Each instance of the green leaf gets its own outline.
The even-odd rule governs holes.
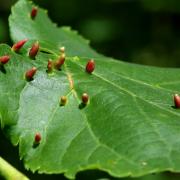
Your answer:
[[[180,92],[180,69],[170,69],[149,67],[126,63],[102,56],[92,50],[84,39],[76,33],[66,28],[58,28],[49,20],[45,11],[40,8],[36,18],[32,20],[29,15],[33,4],[24,0],[20,0],[12,9],[12,14],[10,20],[11,35],[13,40],[16,41],[26,38],[30,39],[21,52],[23,54],[17,54],[11,51],[9,47],[5,45],[0,45],[0,55],[11,54],[11,60],[6,66],[6,73],[0,73],[0,110],[1,124],[4,128],[5,133],[9,136],[14,145],[19,144],[20,157],[24,160],[26,168],[43,173],[65,173],[66,177],[73,178],[77,172],[89,169],[97,169],[105,171],[111,175],[116,177],[133,176],[140,176],[154,172],[167,171],[180,172],[180,110],[173,108],[172,94]],[[47,62],[49,58],[56,60],[59,54],[59,48],[65,45],[67,58],[64,66],[61,71],[54,71],[53,75],[47,75],[46,70]],[[31,45],[36,39],[40,42],[41,50],[36,59],[32,60],[27,57],[27,52]],[[37,66],[38,70],[33,81],[27,83],[23,76],[25,71],[33,66]],[[94,58],[96,63],[96,69],[91,75],[85,72],[85,65],[90,58]],[[81,95],[85,92],[89,93],[90,102],[85,108],[80,108],[81,100]],[[36,147],[33,146],[35,132],[40,132],[42,136],[42,142]],[[64,106],[59,106],[59,98],[66,94],[68,98],[68,103]]]
[[[78,36],[76,31],[72,31],[70,27],[57,28],[57,25],[52,23],[48,17],[47,15],[47,11],[40,9],[39,10],[38,15],[35,20],[31,20],[30,15],[32,5],[31,3],[26,1],[27,0],[21,0],[16,5],[16,6],[12,8],[12,14],[10,17],[10,22],[9,20],[11,31],[11,36],[14,41],[18,41],[19,39],[23,39],[28,37],[30,39],[37,39],[42,43],[41,45],[46,48],[52,50],[57,53],[59,53],[59,47],[63,46],[67,47],[67,54],[70,56],[88,56],[94,57],[99,56],[96,52],[89,47],[88,43],[89,41],[84,39],[79,34]]]

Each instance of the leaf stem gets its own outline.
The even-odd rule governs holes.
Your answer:
[[[6,179],[7,180],[17,179],[18,180],[29,180],[26,176],[16,169],[5,160],[1,157],[0,158],[0,177],[2,177]]]

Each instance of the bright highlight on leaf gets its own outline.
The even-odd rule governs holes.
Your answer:
[[[61,53],[65,53],[65,47],[64,46],[60,48]]]

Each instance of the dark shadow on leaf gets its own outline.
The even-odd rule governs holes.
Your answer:
[[[106,180],[110,180],[110,178],[113,180],[115,179],[109,176],[111,175],[109,175],[105,172],[98,170],[87,170],[85,171],[79,172],[76,176],[76,180],[101,180],[99,179]]]
[[[2,65],[0,65],[0,71],[4,74],[6,74],[7,73],[5,67]]]
[[[41,53],[48,54],[53,54],[44,50],[40,50]]]
[[[82,103],[80,104],[79,105],[79,109],[84,109],[86,106],[86,104]]]
[[[177,108],[173,105],[172,107],[171,105],[171,108],[175,109],[179,109]]]
[[[30,82],[34,80],[34,78],[26,78],[27,81]]]
[[[39,145],[39,143],[33,143],[33,148],[37,148]]]

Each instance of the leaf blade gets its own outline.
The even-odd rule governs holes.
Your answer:
[[[11,33],[12,39],[16,41],[25,38],[32,40],[39,40],[43,50],[50,52],[47,57],[42,51],[35,62],[30,62],[24,53],[21,58],[25,58],[28,65],[37,65],[39,68],[39,72],[36,77],[35,81],[31,82],[25,90],[19,89],[20,101],[20,107],[18,112],[17,123],[7,134],[15,134],[16,138],[16,145],[19,140],[20,150],[20,156],[24,159],[26,167],[32,170],[47,173],[65,173],[66,176],[73,178],[78,171],[97,168],[105,171],[114,176],[120,177],[127,176],[140,176],[154,172],[169,170],[172,171],[179,171],[179,153],[180,142],[177,137],[180,137],[179,128],[179,118],[180,114],[178,110],[171,108],[172,104],[171,95],[180,91],[179,85],[180,69],[172,69],[156,68],[129,64],[112,60],[96,53],[92,50],[83,39],[69,30],[62,28],[59,29],[55,27],[41,10],[35,22],[31,20],[28,14],[31,9],[32,5],[24,0],[20,0],[13,9],[10,19]],[[58,57],[60,46],[66,46],[68,58],[67,57],[66,65],[61,72],[55,72],[54,76],[49,76],[45,73],[46,63],[48,59]],[[96,68],[92,75],[85,73],[85,65],[88,59],[95,58]],[[87,92],[90,96],[90,104],[85,108],[80,110],[78,107],[81,101],[81,93]],[[41,131],[43,139],[37,150],[32,147],[34,135],[36,131]],[[68,94],[68,105],[62,108],[58,107],[59,96]],[[11,119],[13,116],[7,115],[0,109],[2,115],[2,119]],[[19,56],[12,54],[19,65],[18,69],[20,69]],[[7,101],[8,103],[4,108],[9,109],[11,101]],[[24,12],[21,15],[18,10],[23,8]],[[18,78],[20,82],[23,79]],[[5,88],[11,92],[11,89]],[[7,82],[4,78],[3,82]],[[8,124],[4,121],[4,125]]]

